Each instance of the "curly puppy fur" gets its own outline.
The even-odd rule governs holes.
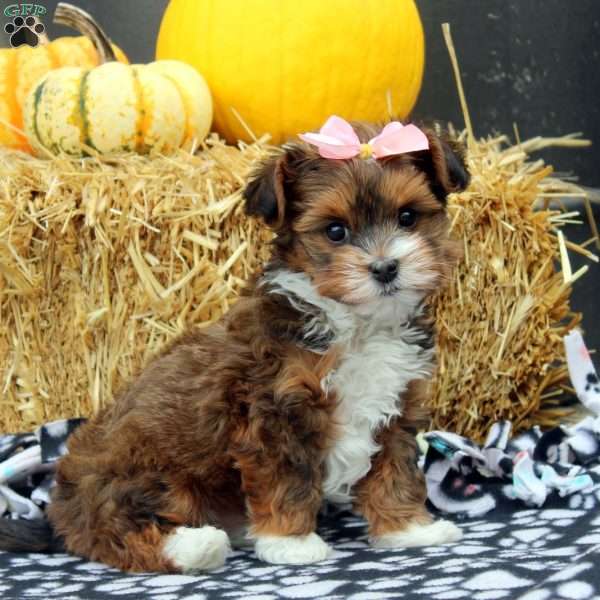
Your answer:
[[[304,143],[291,143],[264,162],[252,177],[245,191],[247,213],[261,217],[276,233],[272,259],[249,285],[245,294],[216,326],[190,329],[152,360],[111,405],[76,431],[69,440],[69,454],[60,461],[48,519],[70,552],[126,570],[177,572],[221,566],[229,549],[229,537],[246,532],[259,557],[271,562],[304,563],[324,559],[330,551],[316,533],[316,516],[324,500],[351,501],[367,520],[373,544],[387,547],[449,542],[460,537],[455,526],[434,524],[424,507],[426,492],[423,478],[416,466],[415,431],[428,423],[422,403],[433,368],[432,324],[426,309],[426,297],[446,282],[459,253],[456,243],[449,239],[445,201],[448,193],[465,188],[468,178],[460,150],[426,129],[431,149],[381,160],[326,160]],[[393,281],[377,281],[371,265],[384,259],[394,261],[399,272]],[[360,141],[367,141],[382,128],[357,124]],[[327,233],[333,222],[345,239],[332,241]]]

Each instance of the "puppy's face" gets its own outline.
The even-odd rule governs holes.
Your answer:
[[[427,132],[431,150],[376,161],[357,158],[348,160],[323,159],[310,147],[300,143],[287,146],[283,154],[265,163],[246,189],[247,212],[262,216],[277,232],[275,259],[291,270],[306,272],[321,295],[358,308],[377,305],[380,300],[388,298],[420,298],[437,288],[450,273],[457,256],[456,244],[448,239],[448,221],[445,208],[446,194],[466,188],[468,177],[461,156],[431,132]],[[380,132],[375,128],[357,125],[356,131],[363,142]]]

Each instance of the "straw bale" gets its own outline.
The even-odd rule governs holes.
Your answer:
[[[219,318],[235,300],[249,275],[268,257],[270,233],[242,213],[241,187],[253,162],[269,151],[262,141],[251,145],[227,146],[213,136],[199,153],[152,158],[140,156],[39,159],[0,148],[0,431],[26,429],[53,418],[91,414],[111,401],[120,384],[165,343],[191,323],[201,328]],[[568,309],[571,285],[583,272],[569,272],[568,257],[559,271],[560,247],[595,258],[590,249],[559,241],[557,229],[575,216],[553,206],[560,194],[586,195],[578,186],[549,177],[552,170],[540,161],[528,161],[528,153],[548,143],[575,145],[583,142],[567,137],[548,141],[540,138],[507,148],[505,137],[469,142],[468,162],[474,178],[469,190],[449,200],[454,234],[463,240],[465,255],[448,290],[432,300],[439,327],[439,369],[433,392],[434,426],[481,438],[493,419],[512,418],[517,427],[555,423],[565,411],[556,407],[567,381],[561,338],[580,318]]]
[[[494,420],[511,419],[516,431],[534,425],[548,426],[557,424],[569,411],[564,406],[568,381],[562,337],[580,321],[581,315],[570,311],[569,299],[573,283],[587,271],[587,265],[573,274],[568,257],[569,249],[597,262],[597,256],[588,250],[565,240],[559,226],[573,222],[580,223],[578,211],[567,212],[560,207],[560,200],[564,195],[585,198],[586,192],[574,184],[550,177],[553,168],[538,160],[530,160],[528,153],[552,145],[574,147],[590,145],[570,134],[561,138],[537,138],[511,146],[505,136],[470,142],[467,160],[473,178],[468,190],[449,199],[453,235],[463,240],[464,256],[448,288],[433,299],[439,334],[438,345],[439,364],[431,405],[435,427],[457,432],[482,441]]]
[[[255,221],[244,218],[240,189],[251,163],[266,152],[265,145],[232,147],[212,137],[204,150],[195,156],[181,152],[175,156],[154,158],[131,155],[119,158],[57,159],[44,160],[0,149],[0,431],[22,430],[48,420],[65,416],[88,415],[110,402],[117,387],[158,349],[191,322],[203,326],[217,319],[234,301],[246,279],[267,258],[269,233]]]

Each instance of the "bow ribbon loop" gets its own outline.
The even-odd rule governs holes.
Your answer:
[[[321,157],[332,159],[348,159],[358,156],[364,159],[374,158],[378,159],[410,152],[429,149],[429,142],[424,132],[413,124],[403,125],[397,121],[389,122],[379,134],[366,143],[361,143],[358,136],[350,124],[340,117],[334,115],[330,117],[317,133],[306,133],[298,135],[302,140],[316,147]]]

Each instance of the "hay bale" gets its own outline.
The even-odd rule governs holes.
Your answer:
[[[267,152],[263,143],[230,147],[213,137],[195,157],[182,152],[172,157],[141,157],[42,160],[0,148],[0,430],[23,430],[53,418],[91,414],[112,400],[113,392],[159,348],[191,322],[201,327],[218,319],[236,298],[246,279],[267,257],[269,232],[243,215],[240,190],[252,162]],[[539,161],[527,162],[527,152],[548,142],[540,140],[503,148],[504,138],[469,143],[468,161],[474,180],[468,191],[449,200],[454,233],[463,239],[466,254],[448,290],[434,300],[440,333],[440,367],[433,395],[434,425],[481,439],[491,420],[511,417],[518,427],[554,423],[563,413],[553,408],[566,378],[561,338],[579,319],[567,306],[572,283],[580,274],[559,273],[555,265],[560,249],[554,230],[569,217],[556,210],[532,210],[537,199],[551,200],[553,193],[580,194],[577,187],[548,178],[551,169]],[[566,137],[551,142],[577,144]]]
[[[243,215],[240,190],[246,173],[254,160],[266,151],[262,144],[232,148],[213,137],[196,157],[182,151],[175,156],[151,159],[134,155],[116,158],[42,160],[0,148],[0,431],[24,430],[52,418],[90,414],[111,401],[115,389],[169,339],[190,323],[205,325],[217,319],[233,302],[246,279],[266,257],[268,233]]]
[[[559,227],[573,220],[574,214],[561,207],[560,199],[565,196],[586,198],[585,192],[572,183],[550,178],[553,169],[540,161],[528,161],[528,153],[549,145],[584,146],[590,143],[571,136],[553,139],[536,138],[510,147],[505,136],[484,140],[470,140],[467,160],[473,180],[468,190],[449,199],[453,234],[463,240],[464,257],[447,289],[433,300],[439,335],[438,346],[439,366],[431,404],[435,427],[461,433],[482,442],[494,420],[511,419],[516,431],[535,424],[545,426],[556,425],[569,411],[560,405],[569,389],[562,337],[580,321],[582,315],[571,312],[569,302],[572,285],[587,270],[587,266],[572,274],[566,251],[567,246],[593,260],[598,259],[587,249],[565,242]],[[562,263],[563,273],[557,266]]]

